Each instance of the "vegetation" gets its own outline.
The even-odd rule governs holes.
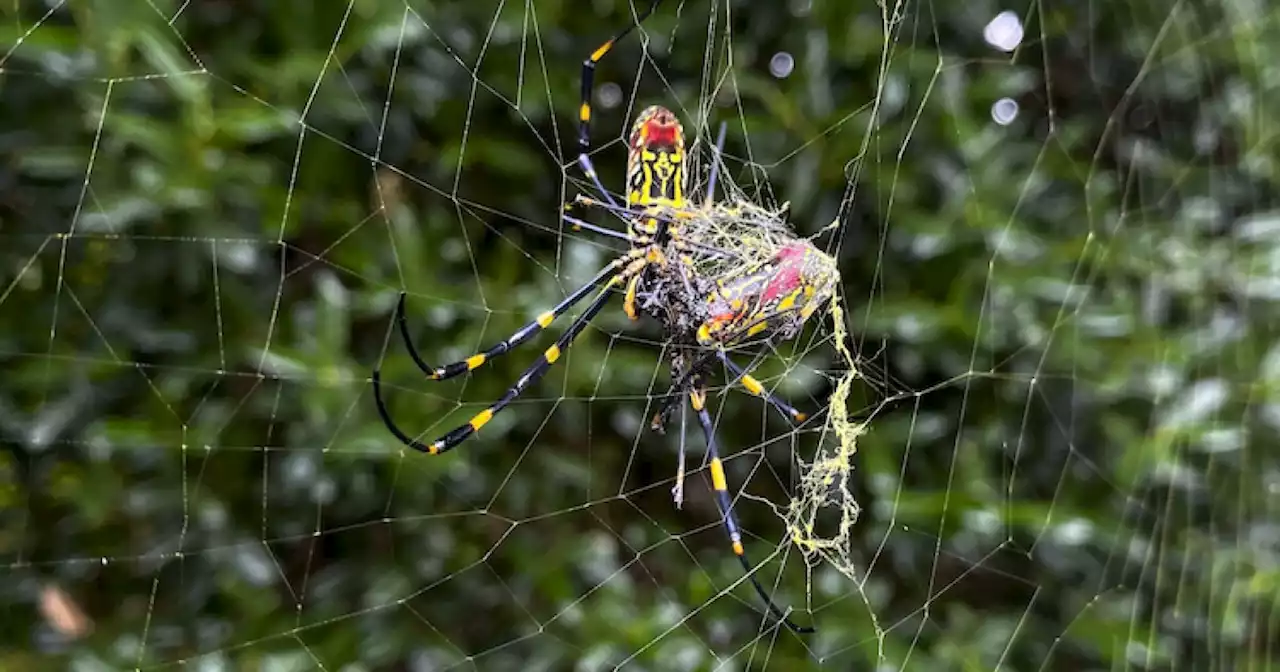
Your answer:
[[[818,241],[838,254],[848,329],[866,370],[848,410],[872,418],[851,465],[859,515],[846,551],[857,580],[800,556],[779,516],[821,442],[823,417],[799,430],[741,388],[718,388],[711,400],[757,575],[816,635],[777,631],[747,586],[720,529],[693,422],[684,436],[692,471],[681,508],[670,500],[681,431],[647,428],[668,383],[660,332],[608,308],[543,381],[456,451],[434,458],[403,449],[375,413],[369,374],[380,365],[397,421],[430,441],[501,395],[552,337],[445,384],[425,381],[399,343],[390,318],[402,290],[419,351],[436,363],[457,360],[505,336],[592,276],[618,242],[560,224],[561,205],[588,188],[574,165],[581,59],[634,16],[623,0],[510,2],[18,0],[0,6],[0,587],[2,669],[448,669],[854,669],[967,670],[1195,669],[1264,670],[1280,663],[1278,502],[1280,405],[1280,218],[1277,214],[1280,10],[1248,2],[1024,3],[1022,44],[1006,53],[983,41],[983,28],[1002,8],[989,3],[669,1],[599,66],[592,155],[606,186],[623,185],[624,132],[638,108],[666,103],[705,141],[727,121],[728,177],[769,207],[789,201],[791,223],[805,236],[841,221]],[[778,349],[758,376],[800,408],[823,410],[838,362],[829,325]],[[1011,124],[993,122],[992,107],[1005,97],[1019,105]],[[786,77],[769,68],[780,52],[795,60]]]

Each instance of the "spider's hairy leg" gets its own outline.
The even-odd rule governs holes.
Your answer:
[[[732,502],[728,489],[723,463],[719,454],[712,420],[705,406],[706,398],[705,389],[699,380],[695,380],[695,389],[689,393],[690,404],[696,413],[703,430],[707,446],[707,453],[713,488],[722,517],[722,522],[730,539],[732,550],[743,568],[745,575],[772,614],[786,627],[793,632],[805,634],[814,632],[814,628],[795,624],[788,617],[788,613],[776,605],[762,585],[754,575],[754,568],[745,552],[739,525],[736,517],[732,510]]]
[[[637,267],[637,272],[630,275],[624,295],[623,309],[628,318],[633,321],[637,320],[639,316],[636,306],[638,289],[641,276]],[[648,244],[644,247],[633,250],[642,253],[644,257],[636,262],[645,265],[666,265],[666,259],[660,247],[656,245]],[[646,237],[640,240],[648,240]]]
[[[450,431],[428,445],[409,436],[399,429],[390,416],[381,396],[379,373],[375,371],[372,380],[378,412],[389,431],[405,445],[418,451],[434,455],[449,451],[474,434],[521,394],[527,387],[541,378],[580,334],[591,320],[601,311],[625,274],[618,274],[609,278],[602,289],[583,312],[566,330],[517,380],[502,397],[464,424]]]
[[[623,308],[624,312],[630,320],[634,321],[638,320],[638,313],[636,309],[636,301],[640,276],[633,276],[628,282],[624,295]]]
[[[446,380],[478,368],[490,360],[506,353],[521,345],[545,329],[554,321],[583,299],[592,290],[607,282],[633,254],[629,253],[618,258],[603,268],[590,280],[549,310],[541,312],[534,320],[523,326],[509,337],[478,353],[460,361],[433,367],[423,359],[415,346],[407,324],[405,305],[407,296],[402,292],[396,310],[395,318],[401,337],[410,356],[418,368],[432,380]]]
[[[799,411],[776,395],[764,388],[763,384],[743,368],[734,363],[725,351],[717,349],[716,356],[748,392],[765,400],[794,422],[802,423],[808,418],[807,414]]]

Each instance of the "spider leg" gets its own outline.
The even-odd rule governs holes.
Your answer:
[[[663,397],[661,406],[651,419],[651,429],[660,433],[665,433],[665,427],[669,420],[671,415],[691,388],[691,383],[696,376],[710,360],[710,355],[706,353],[700,353],[690,361],[680,358],[681,363],[673,367],[673,379],[667,391]]]
[[[581,101],[579,125],[580,164],[590,150],[590,135],[591,97],[596,64],[612,49],[615,44],[626,36],[648,17],[655,10],[662,0],[652,0],[648,8],[637,17],[636,21],[621,30],[594,51],[583,63],[581,75]],[[590,165],[589,158],[586,163]]]
[[[581,153],[578,157],[578,163],[581,170],[591,181],[598,192],[602,194],[611,207],[620,207],[609,191],[604,186],[600,180],[592,162],[586,153]]]
[[[672,489],[673,500],[677,509],[682,508],[684,488],[686,455],[686,407],[682,405],[681,421],[676,482]]]
[[[631,238],[627,233],[598,226],[571,216],[562,214],[561,216],[564,221],[572,226],[574,230],[585,229],[594,233],[625,241],[630,242]]]
[[[743,368],[731,360],[726,352],[717,349],[714,354],[737,380],[729,381],[740,383],[748,392],[765,400],[795,423],[804,423],[810,416],[798,410],[778,396],[765,389],[763,384]],[[680,398],[678,391],[683,389],[695,372],[708,361],[712,355],[704,354],[697,359],[693,368],[673,383],[657,412],[651,420],[651,428],[661,432]]]
[[[722,522],[731,542],[733,552],[742,566],[746,577],[750,582],[769,610],[783,625],[793,632],[803,634],[815,632],[813,627],[795,625],[788,617],[788,613],[775,604],[754,574],[754,568],[745,552],[739,525],[736,517],[732,511],[732,504],[722,461],[719,455],[713,424],[710,416],[705,407],[705,390],[699,381],[695,381],[696,387],[689,395],[690,404],[698,416],[706,441],[713,488],[722,517]]]
[[[737,379],[747,391],[765,400],[796,423],[802,423],[808,418],[807,414],[799,411],[776,395],[766,390],[762,384],[744,369],[733,362],[723,350],[717,349],[716,356]]]
[[[629,221],[642,216],[651,219],[669,224],[680,225],[681,221],[676,217],[664,212],[647,212],[643,210],[638,211],[629,209],[624,206],[613,205],[584,196],[578,195],[567,208],[577,205],[602,209],[616,216],[625,221]],[[720,258],[741,258],[741,256],[725,250],[677,237],[681,245],[690,250],[696,250],[700,253]],[[566,220],[576,227],[586,223],[565,215]]]
[[[579,113],[579,150],[578,163],[582,171],[592,182],[596,188],[612,206],[617,207],[617,203],[601,182],[589,157],[590,141],[591,96],[596,65],[612,48],[617,42],[625,37],[649,16],[662,0],[652,0],[650,6],[638,16],[636,21],[620,31],[594,51],[583,63],[581,75],[581,96],[582,100]]]
[[[402,291],[396,310],[395,318],[402,339],[410,356],[419,369],[432,380],[446,380],[475,369],[492,359],[508,352],[524,343],[549,326],[552,322],[578,303],[593,289],[605,283],[632,255],[629,253],[618,258],[602,269],[596,276],[576,290],[551,309],[541,313],[532,321],[522,327],[510,336],[485,350],[463,360],[436,367],[431,366],[420,355],[413,342],[406,319],[406,296]]]
[[[523,373],[512,387],[498,400],[475,416],[468,422],[448,432],[429,445],[409,436],[399,429],[391,418],[382,398],[379,372],[375,370],[372,379],[378,412],[389,431],[408,447],[433,455],[449,451],[475,433],[522,393],[528,386],[541,378],[584,329],[589,322],[601,311],[611,296],[611,292],[620,281],[624,274],[611,276],[594,300],[557,340],[555,344],[550,347]]]
[[[716,144],[713,151],[712,158],[712,163],[708,183],[705,203],[708,207],[714,202],[715,188],[716,188],[721,156],[725,139],[726,127],[726,123],[722,122],[719,129]]]
[[[637,210],[613,203],[607,203],[579,194],[575,198],[571,206],[579,205],[587,207],[596,207],[607,211],[624,220],[630,220],[638,216]],[[676,218],[660,213],[646,213],[647,217],[667,223],[676,223]]]

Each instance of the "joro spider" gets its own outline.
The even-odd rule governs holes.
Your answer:
[[[622,39],[654,12],[662,0],[654,0],[636,20],[592,52],[582,65],[578,164],[604,201],[578,196],[573,203],[610,212],[627,223],[625,234],[561,214],[573,226],[627,241],[630,248],[603,268],[589,281],[504,340],[464,360],[435,367],[425,362],[414,345],[405,316],[405,293],[401,293],[394,318],[411,359],[430,380],[446,380],[471,371],[531,340],[594,290],[596,295],[586,308],[500,398],[464,424],[425,444],[397,427],[382,399],[379,369],[373,370],[372,381],[377,410],[388,431],[409,448],[435,456],[450,451],[482,428],[549,370],[617,290],[622,290],[624,312],[633,320],[644,314],[659,321],[672,344],[672,389],[678,396],[669,396],[653,421],[659,430],[679,397],[686,395],[704,434],[712,484],[723,526],[745,575],[770,612],[790,631],[809,634],[814,628],[796,624],[776,605],[754,574],[754,568],[745,551],[706,399],[707,378],[715,361],[721,363],[747,391],[766,400],[796,423],[807,417],[769,391],[728,356],[727,349],[750,343],[785,340],[794,336],[812,314],[834,296],[839,277],[834,260],[806,240],[792,237],[769,254],[709,277],[694,260],[717,256],[737,257],[733,250],[717,250],[684,235],[693,223],[742,222],[742,207],[713,200],[721,137],[716,148],[705,198],[696,206],[688,200],[689,175],[683,128],[675,114],[658,104],[644,109],[636,118],[629,136],[625,205],[619,205],[598,178],[590,158],[591,95],[596,64]],[[684,474],[682,451],[675,492],[679,504]]]

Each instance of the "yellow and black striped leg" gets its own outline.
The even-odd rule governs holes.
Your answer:
[[[579,125],[579,133],[580,163],[590,150],[590,134],[591,100],[596,64],[612,49],[615,44],[626,36],[648,17],[663,0],[652,0],[648,8],[637,17],[636,21],[620,31],[594,51],[583,63],[581,75],[581,101]],[[592,169],[588,175],[594,179],[594,173]],[[590,165],[588,158],[583,171]],[[600,190],[607,195],[607,191]]]
[[[732,361],[724,351],[717,349],[717,356],[726,367],[738,380],[747,391],[765,400],[794,422],[802,423],[808,418],[807,414],[799,411],[776,395],[765,389],[762,383],[753,377],[745,370]]]
[[[687,363],[682,356],[679,365],[673,365],[674,378],[666,393],[658,410],[651,419],[651,429],[660,433],[665,433],[665,427],[670,418],[670,414],[681,405],[695,372],[701,369],[709,360],[709,354],[699,354],[691,363]]]
[[[631,321],[637,320],[639,316],[636,306],[640,277],[643,270],[654,258],[651,252],[657,248],[651,246],[633,248],[623,259],[631,258],[632,259],[623,269],[622,273],[618,276],[619,282],[626,277],[626,284],[623,307],[625,313]]]
[[[634,24],[629,25],[594,51],[583,63],[581,78],[581,101],[579,124],[579,149],[578,162],[581,170],[590,180],[606,201],[615,208],[619,207],[615,199],[603,185],[589,157],[590,145],[590,136],[589,132],[591,112],[591,99],[596,64],[610,51],[615,44],[629,33],[654,11],[662,0],[653,0],[648,9],[639,16]]]
[[[401,337],[410,356],[419,369],[432,380],[446,380],[475,369],[492,359],[513,350],[544,330],[554,321],[583,299],[592,290],[604,283],[615,274],[627,257],[622,257],[606,266],[598,274],[551,309],[541,313],[532,321],[522,327],[506,339],[477,354],[460,361],[434,367],[424,361],[413,343],[405,315],[405,294],[401,293],[396,312],[396,320]]]
[[[719,510],[722,515],[722,521],[730,540],[733,552],[738,559],[748,579],[771,613],[786,627],[793,632],[803,634],[815,632],[812,627],[800,626],[789,620],[787,613],[774,603],[762,585],[754,575],[754,569],[745,551],[738,522],[732,511],[732,501],[729,493],[723,464],[718,451],[714,428],[711,418],[705,406],[705,389],[699,380],[695,380],[696,387],[690,394],[690,402],[700,421],[706,441],[710,472]]]
[[[512,387],[497,401],[476,415],[467,423],[452,430],[430,444],[421,442],[409,436],[399,429],[391,418],[381,396],[379,376],[376,370],[372,379],[378,412],[389,431],[408,447],[433,455],[449,451],[474,434],[517,397],[531,384],[540,379],[583,330],[588,323],[602,310],[622,276],[614,275],[607,280],[598,295],[558,339],[555,344],[550,347],[523,373]]]

